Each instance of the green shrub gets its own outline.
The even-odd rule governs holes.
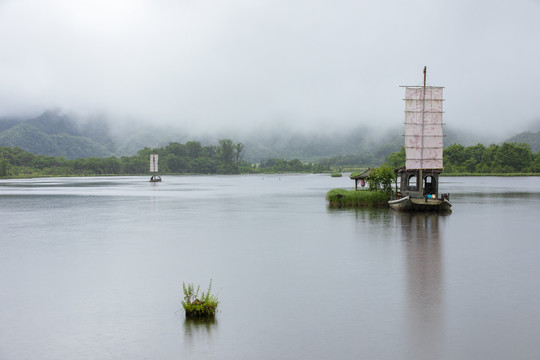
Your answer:
[[[392,183],[395,177],[394,171],[389,167],[384,165],[378,168],[372,169],[372,172],[366,180],[367,180],[369,187],[369,191],[383,191],[391,194],[392,188]]]
[[[185,311],[186,318],[203,318],[214,317],[219,303],[217,296],[211,294],[211,290],[212,280],[211,280],[206,294],[204,291],[199,295],[200,286],[197,286],[196,291],[193,284],[187,284],[183,283],[184,300],[182,301],[182,305]]]

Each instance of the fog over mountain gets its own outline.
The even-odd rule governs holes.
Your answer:
[[[145,147],[154,148],[167,146],[170,142],[185,143],[189,141],[198,141],[203,145],[216,145],[219,139],[227,138],[244,144],[244,159],[249,162],[256,163],[273,158],[290,160],[295,158],[310,162],[326,158],[353,155],[362,157],[362,161],[373,164],[384,162],[387,156],[393,152],[399,151],[404,144],[402,124],[384,128],[372,126],[359,125],[344,129],[326,129],[299,130],[284,126],[277,126],[246,130],[240,132],[224,131],[212,134],[194,134],[180,127],[166,126],[159,124],[136,123],[122,124],[108,120],[104,117],[82,118],[55,110],[45,112],[36,117],[27,119],[0,118],[0,146],[19,147],[24,150],[37,154],[52,156],[61,156],[71,159],[78,158],[134,155]],[[477,133],[472,134],[452,127],[447,127],[444,142],[446,146],[456,143],[466,145],[499,143],[503,140]],[[514,136],[510,141],[527,142],[536,150],[538,134],[523,132]]]
[[[50,109],[73,112],[85,118],[105,117],[119,126],[144,123],[198,135],[241,134],[280,128],[309,133],[334,130],[344,131],[364,126],[384,130],[403,124],[403,85],[421,85],[423,65],[428,67],[428,84],[445,86],[445,123],[468,132],[502,137],[513,135],[516,128],[525,129],[540,118],[537,83],[540,78],[540,47],[534,45],[540,34],[540,4],[539,0],[411,1],[386,0],[382,1],[232,0],[179,1],[161,0],[49,0],[2,0],[0,6],[0,117],[35,117]]]

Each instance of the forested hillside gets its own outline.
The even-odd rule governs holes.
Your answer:
[[[62,156],[68,159],[82,158],[91,157],[106,157],[113,154],[102,145],[97,143],[86,137],[71,135],[67,133],[52,134],[48,134],[27,123],[22,123],[0,133],[0,146],[15,147],[19,147],[35,154],[44,154],[48,156]]]
[[[540,151],[540,131],[536,132],[525,131],[506,140],[506,142],[525,143],[529,144],[531,148],[532,151],[535,152]]]
[[[208,134],[190,135],[181,129],[172,127],[126,124],[120,128],[116,126],[114,131],[109,128],[109,123],[104,119],[81,120],[52,110],[32,119],[0,119],[0,146],[17,147],[35,154],[70,159],[95,157],[100,158],[114,156],[119,157],[135,155],[140,149],[162,147],[172,142],[181,143],[196,141],[207,147],[216,143],[218,138],[230,138],[231,134],[214,135]],[[398,151],[403,145],[403,129],[400,124],[395,127],[377,130],[364,126],[340,129],[293,131],[284,128],[267,130],[247,131],[233,137],[245,145],[243,156],[247,163],[274,163],[278,159],[289,161],[297,159],[304,163],[315,163],[324,162],[346,166],[379,166],[391,154]],[[479,134],[464,133],[451,128],[445,128],[444,145],[457,144],[468,146],[479,143],[488,144],[499,142],[483,137]],[[511,138],[506,142],[529,143],[533,152],[540,150],[540,133],[525,132]]]
[[[37,155],[60,156],[70,159],[93,157],[104,157],[111,156],[114,152],[106,147],[111,145],[112,140],[105,124],[96,121],[84,123],[79,123],[70,117],[53,112],[45,112],[38,117],[26,120],[20,120],[8,119],[0,121],[0,129],[4,129],[0,133],[0,146],[17,147]]]
[[[130,156],[142,148],[164,146],[171,142],[199,141],[202,145],[210,145],[217,141],[208,134],[189,137],[179,129],[147,126],[125,126],[119,131],[111,132],[105,121],[91,121],[81,122],[69,116],[54,112],[47,112],[35,118],[26,120],[0,119],[0,146],[17,147],[37,155],[56,156],[63,156],[68,159],[93,157]],[[245,144],[245,158],[247,162],[258,163],[277,158],[287,160],[299,159],[304,162],[310,162],[334,156],[351,155],[353,160],[372,165],[382,162],[391,152],[399,150],[402,145],[402,130],[397,127],[377,132],[370,128],[360,127],[349,129],[334,129],[330,131],[289,131],[285,129],[275,129],[262,132],[258,131],[245,132],[237,139]]]
[[[540,151],[532,152],[530,146],[524,143],[508,143],[506,142],[501,145],[493,144],[487,147],[481,144],[466,147],[458,144],[453,144],[444,149],[444,173],[495,174],[524,173],[540,173]],[[392,154],[388,157],[387,162],[391,167],[397,168],[405,166],[405,150],[403,147],[400,151]]]

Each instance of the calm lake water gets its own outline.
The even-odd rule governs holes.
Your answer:
[[[334,187],[352,188],[354,184],[347,176],[335,179],[327,175],[254,175],[246,176],[163,176],[163,183],[153,184],[144,177],[56,178],[0,181],[0,214],[3,226],[0,235],[0,359],[540,359],[540,177],[480,178],[442,177],[439,190],[451,193],[453,213],[445,216],[400,214],[390,210],[328,210],[324,194]],[[181,307],[183,280],[206,287],[211,279],[221,301],[221,309],[214,322],[186,322]]]

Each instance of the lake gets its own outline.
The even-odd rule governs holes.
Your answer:
[[[390,210],[334,210],[327,207],[324,194],[333,187],[353,188],[354,182],[346,176],[310,175],[165,176],[162,183],[148,183],[149,177],[101,177],[0,180],[0,213],[3,227],[0,237],[0,359],[414,359],[540,359],[540,235],[540,177],[441,177],[440,192],[449,193],[454,209],[450,215],[401,214]],[[199,284],[205,290],[210,280],[220,300],[220,311],[213,322],[186,321],[181,306],[182,282]]]

